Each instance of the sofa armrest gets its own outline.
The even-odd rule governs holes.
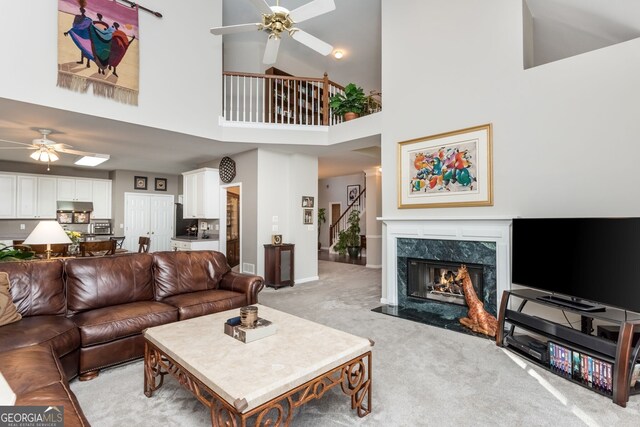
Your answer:
[[[246,294],[248,305],[254,304],[258,302],[257,294],[263,289],[264,284],[264,280],[261,276],[236,273],[238,272],[229,271],[223,276],[219,286],[220,289],[238,292]]]

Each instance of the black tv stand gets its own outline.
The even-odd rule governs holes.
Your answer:
[[[569,381],[610,398],[617,404],[623,407],[627,404],[630,395],[640,395],[640,380],[631,385],[632,373],[640,363],[640,341],[634,346],[633,341],[634,333],[640,332],[640,313],[634,313],[607,306],[604,311],[586,311],[582,301],[566,301],[560,298],[560,303],[552,295],[533,289],[514,289],[503,293],[499,310],[496,344],[511,350],[532,363],[557,374]],[[592,320],[618,327],[618,337],[617,342],[601,337],[592,335]],[[600,383],[592,381],[591,370],[586,378],[582,366],[589,366],[591,359],[595,366],[604,366],[608,373],[605,377],[605,387]],[[583,325],[581,330],[553,321],[562,317],[557,315],[560,310],[581,316]],[[530,345],[531,340],[523,338],[523,334],[532,337],[547,347]],[[565,365],[567,353],[571,369],[568,373]],[[560,353],[555,352],[561,347]]]
[[[546,295],[535,298],[543,301],[577,310],[591,313],[592,312],[605,312],[606,308],[604,306],[582,302],[571,299],[556,296],[552,295]]]

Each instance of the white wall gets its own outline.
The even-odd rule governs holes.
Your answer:
[[[257,186],[257,266],[257,274],[264,275],[264,244],[270,244],[272,234],[282,234],[283,242],[295,244],[295,254],[294,277],[296,282],[303,282],[317,277],[317,240],[315,227],[308,229],[303,223],[303,213],[301,205],[302,196],[313,196],[317,201],[317,158],[303,155],[291,155],[258,149]]]
[[[4,33],[3,56],[6,60],[0,68],[0,96],[11,99],[180,132],[205,137],[215,137],[218,130],[216,121],[220,111],[221,69],[222,48],[220,39],[212,36],[207,29],[221,24],[221,0],[192,0],[186,7],[184,3],[170,0],[156,0],[147,6],[164,14],[162,20],[144,11],[139,12],[140,32],[140,83],[139,106],[132,106],[95,96],[90,92],[82,94],[56,87],[57,75],[57,0],[33,0],[26,11],[24,2],[5,0],[0,8],[0,27]],[[27,16],[29,30],[25,29]]]
[[[640,40],[634,40],[526,70],[522,66],[522,3],[509,0],[495,0],[490,2],[429,0],[421,2],[384,0],[383,5],[383,89],[385,100],[382,145],[383,189],[383,217],[520,215],[527,216],[638,216],[640,201],[634,196],[640,182],[636,164],[639,148],[635,137],[640,131],[640,105],[637,101],[640,81]],[[401,210],[397,209],[397,142],[409,139],[467,127],[493,122],[494,130],[494,207]]]
[[[317,191],[318,183],[318,158],[311,156],[294,154],[290,156],[290,175],[289,208],[291,213],[290,230],[293,237],[292,241],[295,245],[295,278],[297,283],[312,280],[317,280],[318,276],[317,249],[317,207],[318,195]],[[313,224],[307,226],[303,222],[302,196],[310,196],[314,198],[313,219]]]

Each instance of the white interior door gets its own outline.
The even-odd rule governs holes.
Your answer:
[[[150,218],[149,227],[151,240],[150,251],[167,251],[171,250],[171,239],[174,234],[174,210],[175,208],[173,195],[154,195],[150,196]]]
[[[149,214],[150,210],[150,200],[148,195],[143,195],[132,193],[125,193],[125,238],[124,245],[127,250],[133,252],[137,252],[138,248],[138,240],[140,236],[149,236],[150,232]]]
[[[154,252],[171,250],[171,238],[173,237],[174,219],[174,195],[149,195],[133,193],[125,193],[125,241],[124,245],[128,251],[137,252],[138,248],[138,239],[142,236],[151,238],[150,251]]]

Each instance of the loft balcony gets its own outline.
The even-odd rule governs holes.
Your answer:
[[[222,116],[221,126],[239,124],[287,127],[306,128],[329,127],[342,123],[345,119],[334,114],[329,104],[330,98],[339,93],[344,93],[344,87],[330,80],[326,72],[322,78],[304,77],[295,77],[271,67],[266,74],[223,72]],[[367,98],[367,107],[361,117],[382,111],[381,92],[372,91]]]

